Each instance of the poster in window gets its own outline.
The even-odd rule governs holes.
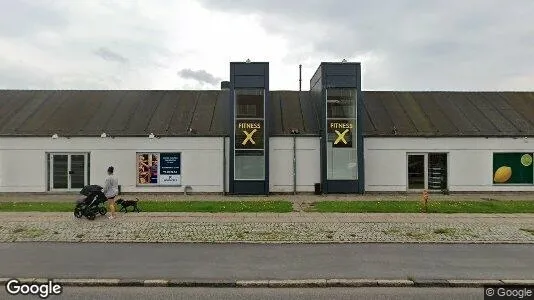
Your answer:
[[[181,158],[180,153],[160,153],[160,185],[181,185]]]
[[[493,184],[534,184],[533,153],[493,153]]]
[[[155,153],[139,153],[138,156],[138,184],[158,184],[158,176],[159,170],[158,165],[159,157],[158,159],[159,154]]]
[[[353,143],[352,139],[354,127],[352,120],[328,120],[328,128],[329,134],[333,144],[331,145],[335,148],[353,148]]]
[[[235,121],[235,149],[264,149],[264,124],[263,120],[240,120]]]

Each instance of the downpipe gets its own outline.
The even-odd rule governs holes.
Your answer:
[[[226,157],[226,137],[223,137],[223,166],[222,170],[223,174],[223,185],[222,194],[223,196],[226,195]]]
[[[297,168],[296,161],[296,136],[293,136],[293,194],[296,195],[297,191],[297,171],[296,166]]]

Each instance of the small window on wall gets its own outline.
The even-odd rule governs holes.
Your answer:
[[[181,186],[181,153],[170,153],[166,152],[164,153],[137,153],[137,185],[146,186]]]
[[[493,184],[534,184],[534,174],[533,161],[534,153],[493,153]]]

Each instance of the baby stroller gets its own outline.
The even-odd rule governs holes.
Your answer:
[[[103,187],[96,185],[88,185],[81,189],[80,194],[83,196],[76,201],[76,205],[74,209],[74,213],[75,217],[80,218],[83,216],[90,220],[94,220],[97,214],[105,215],[107,211],[106,207],[103,205],[107,200],[107,198],[102,191]]]

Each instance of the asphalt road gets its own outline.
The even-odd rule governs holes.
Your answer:
[[[534,261],[534,245],[428,244],[205,244],[140,244],[126,243],[122,244],[58,243],[0,243],[0,277],[93,278],[163,279],[200,280],[309,279],[355,278],[405,279],[409,276],[418,279],[533,279]]]
[[[439,299],[456,300],[483,299],[483,288],[466,289],[460,288],[333,288],[315,289],[309,288],[297,289],[247,288],[136,288],[123,288],[119,287],[109,288],[88,288],[66,287],[60,296],[49,296],[49,300],[62,299],[76,300],[81,299],[112,299],[116,300],[145,299],[157,300],[180,299],[209,299],[226,300],[245,299],[249,300],[262,299],[298,300],[323,299],[327,300],[342,299],[363,299],[367,300],[398,299],[409,299],[416,300]],[[10,296],[3,288],[0,292],[0,299],[40,299],[35,296]]]

